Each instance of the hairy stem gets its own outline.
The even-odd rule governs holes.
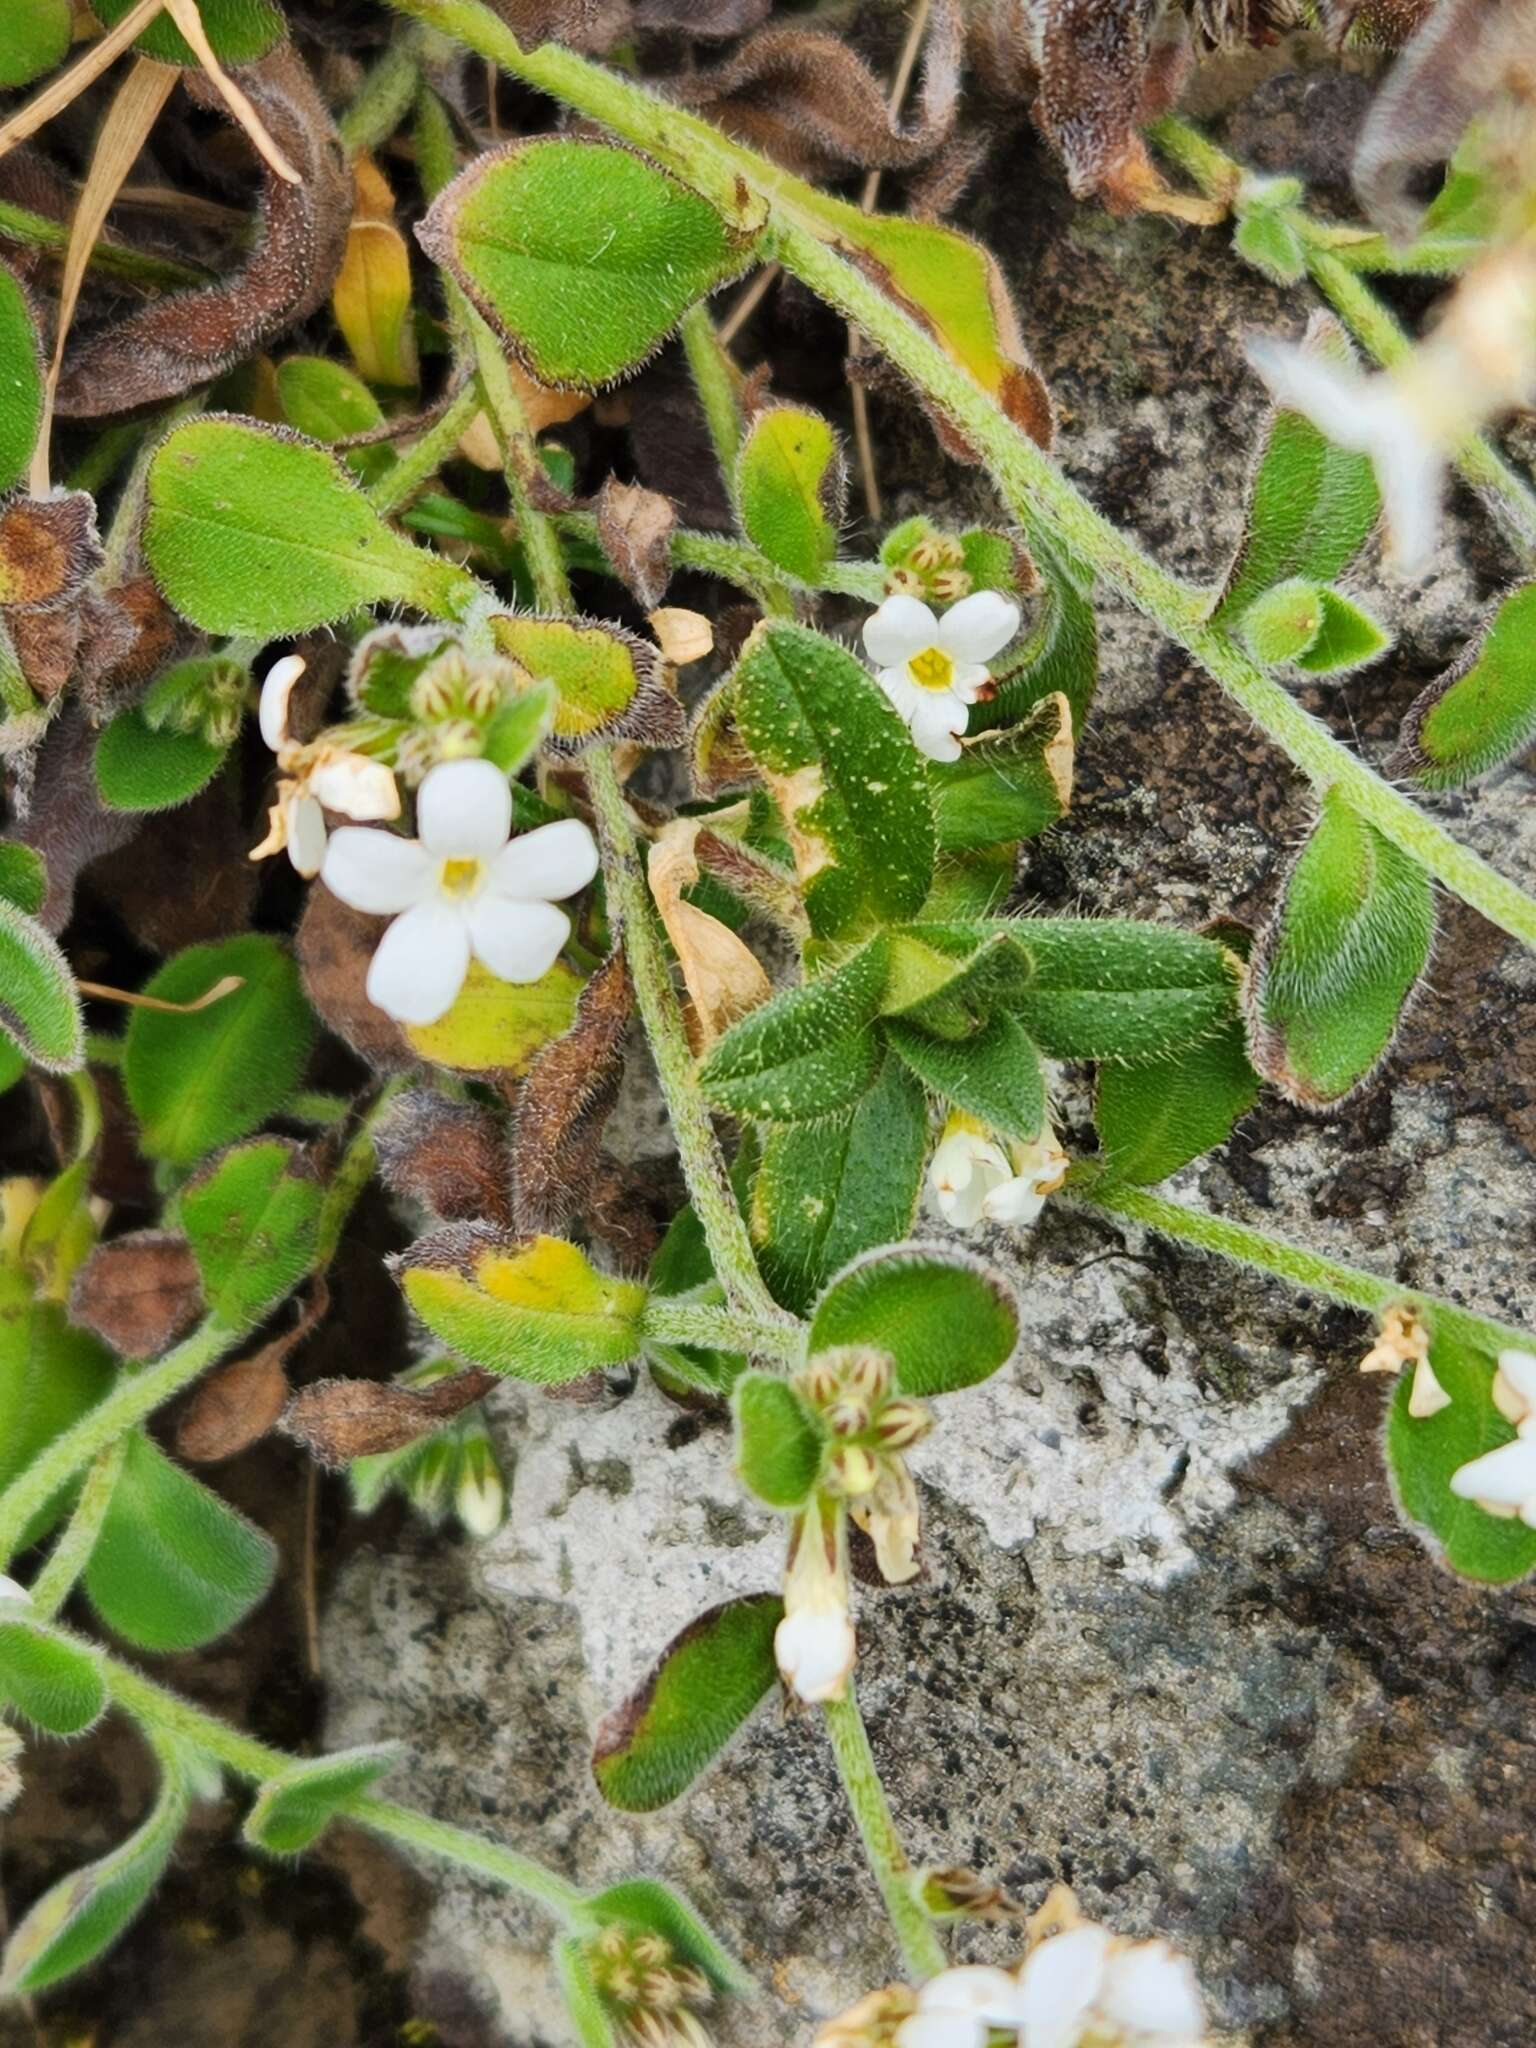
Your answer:
[[[0,1496],[0,1569],[16,1551],[31,1520],[59,1490],[104,1450],[223,1357],[246,1334],[209,1317],[158,1362],[124,1374],[112,1392],[68,1429],[52,1440]]]
[[[684,314],[679,331],[728,496],[735,503],[736,469],[742,438],[742,424],[734,368],[720,342],[705,302],[698,302]]]
[[[406,502],[441,470],[480,409],[480,393],[474,378],[469,378],[435,421],[423,431],[366,493],[372,506],[386,515]]]
[[[708,1304],[669,1300],[651,1296],[640,1319],[643,1335],[659,1342],[703,1346],[720,1350],[765,1353],[790,1363],[799,1360],[803,1347],[803,1336],[796,1326],[779,1319],[769,1321]]]
[[[947,1968],[948,1959],[938,1936],[911,1883],[912,1870],[902,1846],[874,1760],[865,1726],[850,1680],[845,1699],[827,1703],[823,1709],[826,1728],[846,1796],[857,1825],[868,1862],[878,1884],[908,1969],[919,1983]]]
[[[1536,902],[1423,814],[1309,716],[1224,632],[1208,624],[1209,593],[1184,585],[1104,518],[938,341],[825,238],[825,224],[798,195],[798,182],[688,113],[656,99],[641,87],[552,43],[527,52],[481,0],[391,0],[397,8],[439,28],[644,149],[714,202],[731,219],[741,218],[744,194],[767,208],[765,247],[847,319],[862,329],[907,376],[939,405],[986,461],[1012,513],[1028,533],[1043,526],[1185,645],[1322,790],[1335,786],[1389,838],[1489,920],[1536,948]]]
[[[475,1871],[540,1904],[564,1924],[577,1919],[584,1900],[576,1887],[535,1861],[471,1833],[389,1801],[358,1794],[341,1809],[352,1820],[380,1834]],[[283,1774],[300,1760],[234,1730],[115,1659],[103,1658],[102,1665],[109,1692],[116,1704],[149,1731],[176,1737],[209,1755],[240,1776],[261,1783]]]
[[[459,301],[473,344],[481,390],[503,450],[506,483],[539,604],[550,615],[569,613],[573,607],[568,577],[557,534],[548,516],[536,507],[532,494],[539,462],[535,441],[499,342],[478,312],[459,294]]]
[[[1126,1218],[1201,1251],[1286,1279],[1303,1290],[1376,1316],[1395,1304],[1410,1304],[1422,1312],[1430,1324],[1483,1349],[1495,1352],[1504,1346],[1530,1347],[1530,1333],[1479,1315],[1443,1299],[1273,1237],[1256,1229],[1186,1207],[1141,1189],[1092,1185],[1071,1188],[1059,1198],[1073,1207]]]
[[[650,900],[619,778],[609,748],[593,747],[583,757],[588,789],[598,823],[608,907],[619,925],[641,1015],[693,1203],[703,1229],[717,1277],[732,1311],[771,1324],[787,1321],[761,1279],[706,1105],[699,1094],[677,994]]]
[[[57,1615],[92,1555],[125,1462],[128,1438],[123,1435],[100,1452],[88,1472],[72,1513],[49,1558],[30,1589],[31,1604],[42,1619]]]
[[[88,258],[88,267],[99,274],[156,290],[205,285],[212,275],[204,268],[99,239]],[[69,244],[70,223],[55,221],[8,200],[0,200],[0,240],[64,255]]]
[[[767,592],[777,583],[792,581],[752,544],[729,536],[680,528],[670,537],[669,556],[675,567],[699,569],[737,587],[767,609]],[[878,604],[885,594],[885,574],[877,563],[842,559],[828,566],[818,587]],[[596,515],[581,510],[554,515],[554,523],[560,533],[601,548]]]
[[[400,30],[395,40],[368,73],[352,102],[339,117],[337,125],[343,148],[349,157],[374,150],[393,135],[413,105],[418,86],[417,31]]]

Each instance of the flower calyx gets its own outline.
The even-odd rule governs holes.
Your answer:
[[[704,1973],[680,1957],[670,1942],[657,1931],[615,1924],[604,1929],[586,1945],[586,1960],[591,1977],[622,2041],[637,2048],[709,2048],[710,2038],[698,2015],[713,2003],[713,1987]]]
[[[795,1388],[826,1429],[830,1444],[822,1486],[825,1493],[846,1503],[853,1519],[874,1543],[879,1570],[889,1584],[905,1583],[916,1576],[920,1511],[916,1487],[903,1455],[933,1426],[930,1411],[921,1403],[895,1393],[892,1362],[885,1353],[863,1346],[832,1347],[814,1356],[795,1379]]]

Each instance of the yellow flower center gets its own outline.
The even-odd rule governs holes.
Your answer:
[[[929,647],[910,659],[908,669],[913,681],[922,688],[933,691],[944,691],[951,687],[955,671],[955,664],[949,655],[938,647]]]
[[[453,896],[468,896],[478,884],[482,864],[476,859],[452,859],[444,862],[441,872],[440,885],[444,893]]]

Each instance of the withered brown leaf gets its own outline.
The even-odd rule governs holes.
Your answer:
[[[263,166],[258,239],[249,261],[233,275],[207,287],[165,296],[108,325],[70,349],[58,390],[55,410],[63,417],[95,417],[165,400],[215,378],[315,311],[326,301],[342,259],[351,212],[352,182],[334,123],[301,58],[287,42],[235,74],[279,147],[301,173],[301,183],[292,186]],[[209,104],[222,105],[211,88],[189,73],[188,90]]]
[[[599,1150],[602,1132],[616,1099],[623,1070],[623,1043],[633,1005],[633,993],[622,953],[616,950],[584,987],[572,1028],[538,1055],[524,1080],[515,1118],[512,1151],[514,1218],[520,1232],[558,1231],[579,1205]]]
[[[351,909],[319,884],[311,888],[295,938],[295,949],[306,994],[324,1023],[362,1058],[382,1073],[400,1071],[420,1063],[397,1023],[368,1000],[365,987],[367,971],[383,927],[383,920]]]
[[[647,613],[658,606],[671,577],[670,544],[678,523],[677,509],[664,494],[608,476],[597,495],[595,503],[599,543],[618,576]]]
[[[480,1105],[456,1101],[427,1089],[416,1089],[398,1098],[376,1132],[375,1143],[381,1177],[393,1192],[423,1203],[446,1221],[466,1221],[482,1218],[510,1226],[513,1212],[508,1147],[492,1113]]]
[[[238,1454],[268,1434],[277,1422],[290,1393],[284,1363],[291,1347],[291,1338],[282,1337],[265,1344],[248,1357],[233,1361],[216,1370],[195,1390],[180,1419],[176,1436],[177,1451],[195,1464],[218,1462]]]
[[[158,1357],[194,1322],[204,1305],[198,1264],[187,1240],[175,1232],[151,1229],[133,1233],[96,1246],[76,1274],[69,1296],[69,1319],[97,1336],[123,1359],[146,1360]]]
[[[0,605],[13,612],[55,611],[71,605],[103,558],[96,529],[94,500],[84,491],[64,491],[41,498],[14,495],[0,501]]]
[[[370,1380],[334,1378],[318,1381],[291,1396],[279,1420],[280,1431],[302,1445],[319,1462],[333,1469],[356,1458],[402,1449],[443,1421],[455,1417],[499,1384],[495,1374],[473,1366],[420,1388]]]

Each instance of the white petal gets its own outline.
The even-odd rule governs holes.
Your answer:
[[[1514,1510],[1536,1496],[1536,1438],[1522,1438],[1482,1455],[1454,1471],[1449,1480],[1450,1490],[1459,1497]]]
[[[827,1611],[803,1611],[787,1615],[776,1628],[774,1643],[776,1660],[782,1677],[802,1700],[814,1704],[841,1697],[855,1658],[856,1637],[846,1608]]]
[[[959,663],[985,663],[1004,648],[1017,632],[1021,614],[1018,604],[995,591],[983,590],[975,592],[950,608],[939,622],[937,644]]]
[[[31,1597],[26,1588],[10,1577],[0,1573],[0,1599],[14,1600],[30,1605]]]
[[[424,779],[417,797],[417,826],[424,847],[439,859],[468,858],[488,860],[505,845],[511,828],[512,800],[507,774],[486,759],[470,758],[447,761],[432,768]]]
[[[259,701],[258,722],[262,740],[275,754],[287,739],[288,708],[292,692],[306,668],[306,661],[298,655],[290,655],[279,660],[268,672],[262,684]]]
[[[1430,567],[1438,533],[1445,478],[1445,457],[1417,428],[1406,408],[1394,415],[1373,437],[1371,448],[1387,528],[1388,552],[1392,568],[1405,579],[1421,575]]]
[[[948,692],[932,696],[914,708],[908,718],[909,728],[916,748],[928,758],[940,761],[959,760],[962,751],[957,735],[965,731],[968,721],[967,708]]]
[[[507,898],[552,901],[566,898],[587,885],[597,873],[599,858],[595,839],[587,826],[577,819],[561,819],[534,829],[512,840],[490,865],[488,888]]]
[[[312,795],[302,794],[291,800],[286,813],[287,848],[292,865],[302,877],[311,878],[320,872],[327,846],[327,832],[323,807]]]
[[[468,924],[473,951],[490,971],[504,981],[521,984],[537,981],[551,968],[570,932],[570,919],[554,905],[538,901],[519,901],[485,891],[468,905]]]
[[[867,653],[878,668],[902,664],[928,647],[938,643],[938,622],[931,608],[919,599],[906,594],[895,594],[885,599],[879,608],[863,624],[862,635]]]
[[[308,791],[326,807],[358,822],[391,822],[400,815],[400,798],[393,773],[387,764],[356,753],[341,753],[319,763],[307,776]]]
[[[344,826],[333,833],[325,850],[322,878],[331,892],[355,909],[374,914],[399,912],[417,905],[434,889],[435,865],[419,842],[386,831]]]
[[[991,680],[990,672],[984,664],[962,663],[957,666],[950,685],[950,692],[959,702],[968,706],[976,701],[980,689]]]
[[[1204,2016],[1198,1987],[1191,1965],[1162,1941],[1140,1942],[1109,1957],[1098,2002],[1098,2012],[1130,2033],[1172,2043],[1197,2043],[1204,2032]]]
[[[1022,2031],[1021,2048],[1074,2048],[1085,2018],[1097,1998],[1110,1939],[1107,1930],[1090,1922],[1045,1940],[1030,1955],[1020,1970],[1017,2014]]]
[[[1498,1354],[1498,1368],[1493,1387],[1493,1399],[1501,1414],[1512,1423],[1517,1423],[1536,1409],[1536,1354],[1509,1347]]]
[[[984,1214],[990,1221],[1013,1228],[1028,1228],[1036,1222],[1043,1208],[1045,1197],[1037,1191],[1035,1176],[1024,1175],[1009,1179],[989,1192],[983,1203]]]
[[[1246,354],[1279,407],[1301,413],[1312,421],[1329,440],[1360,453],[1366,449],[1372,409],[1362,402],[1368,380],[1352,367],[1331,361],[1319,354],[1269,336],[1253,336],[1247,343]]]
[[[459,908],[435,897],[406,912],[389,926],[376,950],[367,975],[366,992],[370,1001],[402,1024],[426,1025],[437,1021],[451,1006],[463,984],[471,955],[467,924]]]
[[[940,2012],[921,2012],[905,2019],[896,2030],[895,2039],[896,2048],[985,2048],[987,2029],[983,2021],[966,2015]]]
[[[924,1984],[918,1994],[918,2011],[963,2014],[1002,2028],[1017,2025],[1019,1987],[1016,1978],[1000,1968],[977,1965],[949,1968]]]
[[[914,709],[930,700],[932,695],[913,682],[905,665],[880,670],[875,679],[905,723],[909,721]]]

